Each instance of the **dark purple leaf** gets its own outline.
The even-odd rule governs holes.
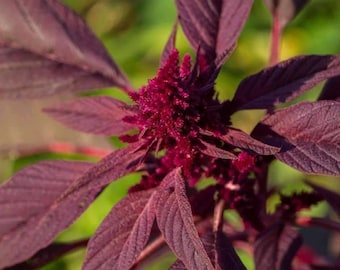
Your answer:
[[[176,255],[184,264],[189,269],[207,269],[212,270],[214,268],[209,258],[199,237],[194,223],[190,206],[186,194],[184,181],[181,175],[181,170],[178,168],[169,173],[164,179],[159,188],[159,197],[156,209],[156,219],[160,230],[164,238],[168,245]]]
[[[10,184],[13,180],[0,189],[4,194],[1,198],[0,204],[6,205],[10,199],[7,198],[11,196],[13,203],[0,207],[0,220],[2,224],[2,235],[0,239],[0,268],[12,265],[28,259],[39,250],[47,246],[53,241],[57,234],[65,229],[81,215],[93,201],[106,185],[135,170],[139,163],[140,157],[145,153],[141,150],[138,151],[138,144],[133,144],[129,147],[118,150],[106,157],[96,165],[87,170],[84,175],[84,170],[71,174],[76,167],[75,162],[65,164],[71,164],[71,168],[62,166],[60,162],[54,163],[47,163],[52,167],[48,170],[43,170],[38,167],[31,172],[29,168],[25,171],[14,176],[14,184]],[[37,192],[36,196],[33,186],[40,189],[39,183],[44,181],[45,177],[51,183],[51,187]],[[71,179],[58,190],[59,181],[62,181],[67,175],[75,177]],[[27,173],[32,174],[31,178],[32,184],[29,188],[25,189],[25,184],[27,180]],[[32,201],[32,198],[37,198],[37,203],[34,199],[31,205],[32,211],[27,216],[25,207]],[[14,185],[15,193],[12,192],[13,189],[11,185]],[[77,178],[82,174],[81,178]],[[43,196],[39,196],[42,192]]]
[[[124,89],[130,88],[128,80],[112,60],[100,42],[84,23],[80,17],[56,0],[1,0],[0,5],[0,61],[1,65],[0,80],[0,97],[39,97],[59,93],[63,91],[73,92],[83,90],[114,85]]]
[[[163,50],[160,61],[160,66],[162,67],[165,63],[169,56],[171,52],[171,51],[175,49],[176,38],[178,23],[178,21],[176,20],[172,31],[170,36]]]
[[[340,76],[336,76],[327,80],[318,99],[321,100],[335,100],[340,101]]]
[[[281,27],[283,27],[293,19],[300,11],[309,0],[264,0],[269,9],[270,10],[273,17],[278,16],[280,21]]]
[[[277,111],[270,115],[262,121],[258,128],[271,135],[268,139],[276,142],[282,145],[282,151],[274,155],[281,161],[303,172],[310,174],[340,175],[340,102],[334,101],[320,101],[316,102],[303,102]]]
[[[110,97],[100,96],[90,97],[82,98],[71,101],[62,102],[50,107],[44,109],[44,112],[48,113],[52,117],[67,126],[74,129],[93,134],[109,135],[119,135],[132,129],[134,127],[122,120],[125,116],[129,116],[133,114],[132,107],[120,101]]]
[[[34,270],[39,269],[43,266],[57,259],[70,252],[77,250],[77,249],[86,247],[88,240],[82,240],[77,242],[69,243],[54,243],[45,248],[41,250],[31,258],[27,261],[5,269],[7,270]]]
[[[226,159],[237,159],[237,156],[231,152],[225,150],[217,147],[214,145],[201,140],[201,142],[204,146],[206,148],[199,150],[203,153],[209,156],[217,158]]]
[[[54,207],[58,207],[55,203],[57,199],[77,178],[88,170],[94,164],[82,162],[60,161],[45,161],[25,168],[17,173],[7,182],[0,189],[0,268],[12,265],[27,259],[33,255],[40,249],[47,246],[54,238],[58,232],[63,229],[56,228],[63,225],[59,224],[61,216],[53,216]],[[71,211],[81,207],[80,202],[74,201],[74,206],[63,211]],[[69,215],[65,212],[65,219]],[[55,229],[59,231],[54,233]]]
[[[222,136],[219,136],[219,138],[228,143],[236,147],[247,150],[250,150],[258,154],[263,155],[272,155],[280,151],[280,148],[275,146],[269,145],[255,139],[241,130],[229,128],[226,134]]]
[[[328,263],[323,264],[319,264],[311,265],[311,269],[314,270],[339,270],[340,268],[340,261],[338,258],[338,261],[337,261],[332,264],[326,264]]]
[[[137,257],[144,247],[148,240],[155,217],[152,194],[155,190],[149,190],[130,194],[118,203],[114,207],[91,239],[89,245],[85,262],[83,268],[85,270],[115,269],[119,270],[130,269]]]
[[[104,187],[110,183],[122,177],[128,173],[135,171],[140,165],[146,154],[146,150],[143,148],[144,142],[137,142],[124,148],[116,150],[104,158],[89,170],[81,177],[65,192],[64,197],[70,196],[74,193],[88,192],[94,189],[100,189]]]
[[[233,102],[235,109],[270,109],[275,105],[289,101],[297,97],[306,91],[310,89],[322,81],[340,74],[340,56],[313,56],[299,56],[285,61],[264,70],[243,80],[239,86],[234,97]]]
[[[275,224],[264,231],[259,235],[255,242],[254,249],[254,255],[255,265],[256,269],[267,270],[291,270],[291,264],[294,257],[296,253],[300,247],[302,243],[302,238],[297,230],[296,230],[289,225],[279,224]]]
[[[331,206],[336,212],[340,217],[340,194],[334,192],[328,189],[322,187],[318,185],[315,185],[309,182],[308,183],[309,185],[313,187],[313,189],[325,199]]]
[[[199,0],[176,0],[176,4],[179,16],[179,19],[184,32],[192,46],[197,51],[199,47],[204,55],[206,55],[208,62],[214,62],[218,67],[222,65],[230,54],[235,46],[236,42],[251,9],[253,1],[251,0],[237,0],[233,1],[225,0],[209,0],[205,1]]]
[[[230,242],[227,237],[223,233],[219,231],[216,237],[212,233],[208,235],[203,236],[202,239],[203,245],[215,267],[214,269],[219,270],[244,270],[246,269],[240,260]],[[183,263],[179,259],[169,268],[172,270],[183,270],[187,269]]]
[[[207,235],[202,237],[203,244],[210,258],[214,262],[215,270],[245,270],[245,268],[235,251],[231,243],[224,233],[219,230],[219,231],[214,234]]]

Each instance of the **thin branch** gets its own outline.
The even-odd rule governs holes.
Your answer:
[[[165,244],[165,240],[164,240],[163,236],[160,236],[157,238],[152,242],[141,252],[134,265],[131,269],[135,269],[135,267],[148,258],[161,247]]]
[[[278,63],[279,59],[280,44],[281,40],[281,35],[282,29],[280,21],[279,13],[277,9],[275,9],[273,17],[272,25],[271,38],[271,43],[270,58],[269,65],[272,66]]]
[[[335,221],[323,218],[303,217],[297,217],[295,221],[296,225],[302,226],[304,227],[308,227],[312,226],[324,228],[330,230],[337,231],[335,232],[340,232],[340,223]]]
[[[223,224],[223,216],[225,204],[225,202],[222,198],[216,205],[214,211],[213,228],[213,232],[216,233],[222,228]]]
[[[85,146],[80,146],[64,143],[56,142],[44,145],[28,146],[17,146],[4,148],[0,149],[0,157],[4,158],[13,159],[31,156],[34,155],[51,153],[52,154],[67,154],[65,155],[77,154],[95,158],[103,158],[111,152],[110,150],[91,147]]]

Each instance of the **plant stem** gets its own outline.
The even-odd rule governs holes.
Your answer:
[[[303,217],[298,217],[295,221],[296,224],[300,226],[307,227],[312,226],[321,227],[326,229],[335,231],[340,232],[340,223],[335,221],[323,218]]]
[[[275,10],[272,23],[271,38],[271,45],[270,56],[269,65],[272,66],[278,63],[279,59],[280,43],[281,39],[281,35],[282,29],[278,12],[278,10]]]
[[[9,158],[13,159],[14,158],[18,158],[30,156],[34,155],[51,153],[52,154],[66,154],[68,155],[73,154],[77,154],[84,155],[89,157],[98,158],[102,158],[109,154],[112,151],[108,150],[85,146],[78,146],[70,144],[64,143],[55,142],[50,144],[34,146],[25,146],[9,147],[5,149],[0,149],[0,157]]]
[[[223,216],[225,204],[225,202],[222,198],[216,205],[214,211],[213,228],[213,232],[216,233],[222,228],[223,224]]]
[[[141,252],[134,265],[131,269],[135,269],[135,267],[145,260],[150,256],[162,246],[165,244],[164,238],[161,236],[160,236],[157,238],[152,242]]]

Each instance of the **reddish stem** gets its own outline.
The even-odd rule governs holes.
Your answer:
[[[50,153],[59,154],[77,154],[84,155],[89,157],[98,158],[102,158],[109,154],[111,150],[95,148],[86,146],[78,146],[70,144],[65,143],[61,143],[55,142],[50,144],[34,146],[24,146],[10,147],[6,149],[0,149],[0,157],[11,158],[17,158],[30,156],[40,154]]]
[[[269,65],[272,66],[278,63],[279,59],[280,44],[281,38],[282,27],[281,26],[280,19],[277,9],[276,11],[275,9],[272,23],[271,40],[271,45],[270,58]]]
[[[326,229],[331,230],[338,232],[340,232],[340,223],[338,222],[323,218],[303,217],[298,217],[295,221],[296,224],[300,226],[307,227],[312,226],[321,227]]]

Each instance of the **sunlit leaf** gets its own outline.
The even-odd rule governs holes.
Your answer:
[[[292,100],[313,87],[322,81],[340,74],[340,56],[300,56],[287,60],[269,68],[265,69],[258,73],[249,77],[242,81],[237,90],[233,100],[234,108],[241,109],[269,109],[278,104]]]
[[[340,175],[340,102],[334,101],[319,101],[317,102],[304,102],[276,111],[263,120],[256,129],[261,132],[268,141],[274,142],[282,146],[282,151],[274,155],[281,161],[303,172],[310,174]]]

